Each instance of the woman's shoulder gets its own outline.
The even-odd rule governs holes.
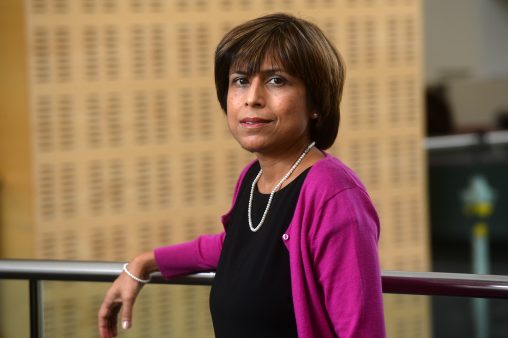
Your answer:
[[[321,213],[321,219],[329,217],[335,221],[325,222],[328,226],[324,226],[321,224],[312,231],[324,231],[325,232],[339,228],[331,226],[342,220],[357,218],[362,218],[364,221],[360,222],[363,225],[368,224],[372,225],[371,229],[379,235],[379,220],[377,213],[370,197],[365,187],[356,173],[339,159],[327,153],[326,157],[315,163],[309,172],[301,192],[301,201],[306,207],[311,206],[315,206],[317,211],[326,208],[326,212]],[[375,222],[365,222],[365,217]]]
[[[356,173],[339,159],[325,152],[325,157],[314,164],[308,174],[305,183],[307,190],[317,190],[331,194],[335,194],[341,191],[356,188],[365,191],[367,190]]]

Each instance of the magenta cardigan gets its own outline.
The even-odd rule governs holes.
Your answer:
[[[386,338],[385,332],[380,271],[377,249],[379,234],[379,222],[378,217],[365,188],[353,171],[336,158],[326,153],[326,157],[316,162],[310,170],[302,186],[294,215],[286,233],[281,238],[289,252],[292,291],[298,334],[299,338]],[[225,233],[205,235],[186,243],[158,248],[154,250],[156,262],[163,276],[168,278],[193,272],[215,270],[218,264]],[[252,163],[242,171],[236,186],[233,199],[234,206],[241,182]],[[227,227],[231,211],[222,216],[222,223]]]

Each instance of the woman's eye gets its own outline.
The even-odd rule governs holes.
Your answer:
[[[276,76],[269,79],[268,83],[278,86],[285,84],[286,80],[284,78]]]
[[[243,86],[248,84],[248,79],[244,77],[238,77],[234,78],[232,82],[236,85]]]

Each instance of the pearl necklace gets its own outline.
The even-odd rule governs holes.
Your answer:
[[[248,219],[250,230],[253,232],[257,232],[264,222],[272,201],[275,193],[280,187],[296,169],[301,162],[315,144],[313,141],[304,151],[289,170],[273,189],[270,194],[268,202],[262,217],[259,223],[255,228],[253,225],[252,218],[251,214],[254,189],[256,185],[262,174],[262,169],[261,169],[252,183],[249,200],[248,209]]]

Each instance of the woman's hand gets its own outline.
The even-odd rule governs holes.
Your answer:
[[[100,338],[107,338],[116,337],[118,333],[117,328],[118,313],[121,311],[121,317],[122,327],[126,329],[130,328],[132,321],[132,309],[137,296],[142,288],[142,284],[129,277],[123,272],[115,281],[106,294],[98,314]]]
[[[137,297],[142,288],[143,284],[133,279],[124,272],[122,272],[109,289],[106,294],[102,304],[98,313],[98,323],[99,333],[101,338],[109,338],[118,336],[118,316],[121,310],[120,320],[123,329],[131,328],[132,322],[132,310]],[[146,278],[147,275],[157,269],[152,251],[138,256],[128,264],[128,268],[131,273],[141,278]]]

